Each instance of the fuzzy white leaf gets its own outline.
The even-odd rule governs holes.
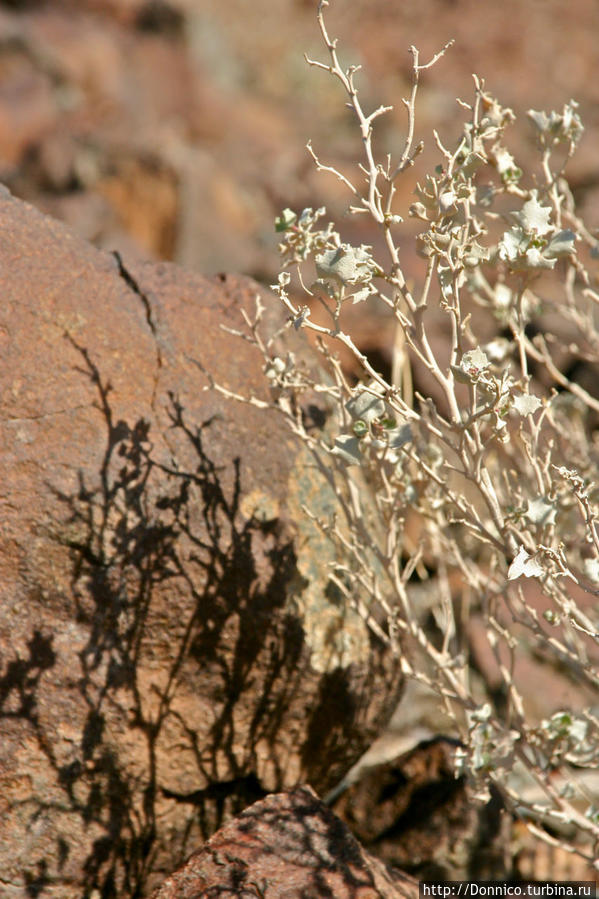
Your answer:
[[[515,169],[516,165],[515,161],[511,153],[506,148],[496,144],[491,151],[491,155],[495,162],[498,172],[501,174]]]
[[[570,229],[565,229],[554,235],[544,251],[547,256],[556,257],[570,255],[576,252],[574,245],[577,236]]]
[[[464,160],[461,166],[461,172],[468,178],[472,177],[479,168],[485,164],[486,160],[484,156],[479,153],[475,152],[469,154]]]
[[[487,357],[495,364],[503,362],[508,357],[512,350],[512,345],[507,338],[497,337],[488,343],[482,348]],[[497,288],[505,285],[497,285]]]
[[[365,287],[352,295],[352,304],[356,304],[364,301],[370,296],[372,292],[369,287]]]
[[[278,232],[284,232],[293,226],[297,220],[297,214],[287,207],[283,211],[279,217],[275,219],[275,230]]]
[[[521,211],[515,215],[515,216],[525,231],[534,232],[538,235],[545,235],[551,228],[550,220],[551,211],[551,207],[542,206],[539,202],[536,195],[536,191],[532,191],[531,199],[524,204]]]
[[[507,262],[513,270],[553,269],[556,258],[549,258],[546,254],[547,247],[542,249],[531,245],[531,235],[521,227],[514,227],[504,234],[498,245],[498,254],[500,259]]]
[[[454,205],[456,200],[456,194],[452,189],[443,193],[439,197],[439,205],[441,212],[445,213],[449,211]]]
[[[527,394],[520,394],[514,397],[513,405],[515,410],[522,416],[534,413],[542,404],[540,399],[535,396]]]
[[[437,273],[442,295],[446,299],[450,298],[453,292],[454,286],[454,280],[455,276],[453,271],[447,266],[438,265],[437,269]]]
[[[542,576],[545,572],[544,568],[533,558],[530,555],[523,546],[522,546],[509,567],[507,575],[508,579],[512,580],[522,576],[529,577]]]
[[[526,251],[524,258],[519,261],[520,264],[516,267],[523,269],[537,269],[541,268],[548,269],[553,269],[556,263],[556,259],[546,257],[537,247],[532,247]]]
[[[540,133],[544,133],[548,131],[550,123],[549,117],[547,115],[544,111],[539,111],[531,109],[527,111],[527,115]]]
[[[426,208],[423,203],[419,202],[415,202],[410,206],[409,211],[409,215],[418,219],[426,221],[427,219],[427,212]]]
[[[479,346],[473,350],[464,353],[460,364],[460,368],[467,373],[477,373],[489,367],[489,361],[484,351]]]
[[[499,282],[495,285],[494,296],[496,306],[501,309],[507,309],[512,301],[512,290],[504,283]]]
[[[587,722],[580,718],[575,718],[569,728],[569,736],[574,744],[579,744],[583,742],[587,736],[588,726]]]
[[[529,499],[527,509],[524,515],[534,524],[544,525],[551,524],[555,524],[556,514],[556,507],[542,496],[531,501]]]
[[[528,243],[528,239],[522,229],[515,227],[504,233],[502,238],[498,245],[499,257],[504,261],[513,262],[519,257],[525,254]]]
[[[469,267],[474,267],[478,265],[482,262],[488,261],[490,254],[488,248],[483,247],[474,240],[463,256],[464,264]]]
[[[315,257],[316,270],[320,278],[332,280],[342,285],[358,283],[369,279],[375,267],[374,261],[370,255],[367,248],[363,246],[355,248],[347,244],[342,244],[341,246],[329,249]]]
[[[595,558],[591,558],[584,561],[584,571],[587,577],[592,581],[599,584],[599,559]]]

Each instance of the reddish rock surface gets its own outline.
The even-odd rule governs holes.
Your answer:
[[[55,226],[2,200],[0,259],[4,264],[2,431],[0,667],[2,814],[8,809],[12,837],[0,859],[16,892],[61,897],[85,864],[84,889],[133,889],[176,864],[227,813],[295,777],[302,764],[318,786],[334,778],[358,749],[343,727],[345,685],[326,679],[315,706],[308,692],[267,693],[263,711],[238,713],[222,700],[229,686],[243,698],[253,688],[254,662],[238,655],[242,632],[259,634],[257,659],[263,660],[275,632],[269,671],[288,673],[299,651],[293,629],[270,615],[287,574],[315,582],[321,548],[295,564],[288,529],[308,484],[289,473],[285,434],[241,407],[222,419],[222,403],[199,393],[200,375],[190,357],[224,367],[228,384],[257,385],[259,365],[217,332],[216,321],[235,321],[237,300],[252,303],[249,282],[198,278],[140,264],[138,260],[167,258],[209,274],[242,269],[271,284],[277,268],[272,218],[285,206],[327,205],[348,239],[376,243],[376,234],[343,215],[348,200],[336,180],[316,173],[303,147],[309,136],[325,161],[347,167],[359,151],[359,137],[334,81],[304,65],[303,51],[322,59],[313,0],[201,0],[24,0],[0,8],[0,180],[98,246],[123,252],[144,296],[134,293],[111,256],[99,255]],[[580,101],[586,135],[569,169],[575,197],[592,227],[597,225],[598,80],[594,77],[599,8],[595,0],[487,3],[465,0],[392,4],[385,0],[332,1],[329,11],[330,32],[339,36],[344,59],[365,63],[360,82],[367,107],[393,102],[397,112],[382,122],[381,147],[396,153],[406,130],[400,100],[409,91],[409,44],[417,44],[426,60],[453,36],[456,47],[422,78],[416,137],[426,140],[425,151],[401,184],[398,199],[405,214],[415,180],[439,162],[431,128],[451,145],[462,119],[454,97],[470,98],[472,71],[522,118],[528,108],[560,109],[571,96]],[[540,716],[583,698],[561,673],[524,654],[519,672],[528,702]],[[265,746],[285,731],[272,723],[294,694],[290,717],[306,703],[313,715],[302,758],[292,754],[289,775]],[[388,364],[393,328],[361,305],[352,326],[358,343],[382,369]],[[494,685],[493,660],[479,622],[473,619],[469,634],[473,658],[487,684]],[[198,704],[198,659],[213,651],[211,670],[220,681],[209,701]],[[533,132],[524,123],[508,137],[524,168],[534,157]],[[265,601],[262,618],[250,608],[232,622],[229,605],[247,588]],[[211,624],[197,641],[198,579],[209,584]],[[401,254],[409,278],[422,278],[406,221]],[[222,751],[207,757],[195,736],[214,726]],[[320,648],[326,634],[312,613],[306,628]],[[157,599],[183,584],[178,600],[157,613]],[[355,715],[359,731],[371,690],[368,680]],[[304,610],[317,610],[319,591],[308,588]],[[272,552],[288,545],[287,561],[276,571]],[[253,568],[245,580],[236,573],[250,554]],[[422,371],[415,371],[418,388],[433,390]],[[329,743],[321,746],[323,723],[332,721]],[[232,733],[250,748],[231,752]],[[270,773],[255,781],[256,758]],[[430,337],[441,348],[445,322]],[[243,447],[238,481],[234,459]]]
[[[212,896],[259,897],[266,899],[318,899],[334,896],[338,899],[411,899],[419,894],[417,882],[398,873],[392,874],[376,859],[363,849],[338,818],[308,789],[299,789],[289,793],[273,795],[255,804],[225,826],[177,872],[168,878],[151,899],[199,899]]]
[[[277,418],[202,390],[207,382],[194,360],[233,390],[265,391],[261,361],[248,344],[222,332],[220,325],[240,326],[240,307],[252,308],[257,287],[248,280],[225,277],[208,280],[164,264],[127,267],[119,258],[98,251],[5,191],[0,194],[0,265],[3,299],[0,327],[2,349],[0,455],[0,867],[3,898],[37,895],[54,899],[142,896],[229,816],[267,793],[306,781],[328,790],[368,745],[395,706],[400,680],[392,665],[355,616],[345,615],[326,598],[326,556],[317,534],[302,523],[299,507],[315,493],[327,500],[311,466]],[[350,648],[337,655],[335,634],[355,636]]]

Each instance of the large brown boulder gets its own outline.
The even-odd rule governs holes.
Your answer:
[[[342,608],[325,590],[329,549],[300,512],[304,502],[326,510],[327,494],[301,446],[292,439],[278,417],[204,391],[207,382],[196,362],[233,390],[265,392],[261,360],[250,345],[223,332],[219,325],[241,326],[240,308],[252,310],[257,286],[230,276],[208,280],[165,264],[128,267],[116,256],[99,252],[4,191],[0,194],[1,374],[0,523],[0,878],[4,897],[35,895],[52,898],[144,896],[229,816],[267,793],[308,781],[320,792],[332,786],[367,746],[395,705],[400,679],[394,663],[351,610]]]
[[[253,805],[219,831],[155,892],[152,899],[202,899],[206,897],[260,897],[266,899],[415,899],[418,895],[418,882],[398,872],[392,872],[362,848],[343,823],[309,789],[300,788],[285,794],[272,795]]]

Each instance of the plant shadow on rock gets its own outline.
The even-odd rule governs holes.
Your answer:
[[[3,674],[0,678],[0,722],[10,719],[14,721],[25,720],[30,724],[39,743],[52,761],[53,759],[52,747],[48,745],[40,720],[37,697],[40,682],[46,672],[51,671],[56,662],[56,654],[50,638],[36,628],[27,644],[28,658],[17,657],[8,663]],[[48,867],[46,860],[40,860],[36,865],[37,871],[25,871],[26,896],[37,897],[49,882]],[[57,846],[59,857],[65,853],[65,847],[59,839]]]
[[[299,686],[303,631],[297,619],[285,610],[289,583],[298,578],[291,538],[285,536],[277,522],[239,516],[242,485],[239,458],[232,461],[234,473],[230,490],[222,484],[228,462],[217,468],[204,447],[214,420],[191,426],[176,396],[170,395],[170,437],[184,438],[198,462],[192,470],[180,468],[174,455],[169,465],[154,460],[150,424],[141,417],[132,425],[112,415],[110,389],[85,349],[77,346],[95,390],[106,427],[106,446],[96,485],[90,486],[81,473],[77,495],[59,497],[69,510],[70,525],[82,536],[69,541],[73,560],[72,586],[78,622],[88,628],[88,642],[78,656],[78,687],[87,707],[77,759],[57,772],[71,811],[77,813],[86,832],[92,824],[104,834],[95,840],[85,863],[85,897],[97,890],[102,898],[144,895],[149,872],[170,869],[182,862],[200,833],[205,838],[221,824],[226,814],[236,813],[266,793],[256,774],[255,755],[259,741],[274,746],[292,697]],[[201,788],[187,791],[165,787],[159,751],[169,726],[185,744],[182,751],[188,763],[191,753]],[[187,719],[178,698],[183,681],[191,676],[191,689],[201,689],[205,671],[211,672],[205,686],[210,693],[211,717],[203,726]],[[166,853],[157,829],[157,814],[175,807],[178,831]],[[42,655],[36,650],[37,675],[20,662],[22,672],[11,672],[33,691],[43,656],[51,666],[53,651],[50,642]],[[134,759],[121,757],[120,747],[135,735]],[[160,668],[161,677],[149,686],[143,680],[150,669]],[[31,876],[31,895],[43,894],[43,882]],[[173,767],[182,743],[171,748]],[[272,765],[282,764],[273,754]]]

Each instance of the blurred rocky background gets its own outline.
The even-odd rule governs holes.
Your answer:
[[[309,137],[323,160],[346,169],[359,153],[359,138],[338,84],[321,71],[307,67],[302,54],[325,58],[315,18],[317,0],[48,0],[7,0],[0,4],[0,179],[17,195],[58,218],[98,246],[148,258],[172,260],[205,273],[241,271],[269,284],[278,265],[272,221],[283,206],[326,205],[334,217],[343,216],[348,198],[335,178],[316,173],[304,146]],[[521,116],[528,108],[559,109],[571,98],[577,99],[587,131],[570,171],[576,197],[593,220],[598,172],[594,153],[599,125],[599,84],[595,73],[599,7],[594,0],[576,0],[566,5],[556,0],[506,0],[501,5],[471,0],[337,0],[328,10],[329,31],[340,39],[341,60],[364,65],[359,80],[365,107],[392,103],[396,110],[381,121],[379,149],[393,152],[401,149],[406,125],[401,98],[409,94],[411,43],[418,47],[425,62],[452,37],[456,44],[441,62],[422,76],[416,138],[425,140],[426,151],[399,189],[398,212],[410,199],[415,180],[440,161],[431,131],[434,126],[449,147],[459,134],[463,113],[454,98],[472,98],[472,72],[484,78],[489,90]],[[518,160],[527,163],[534,149],[534,132],[525,120],[512,134]]]
[[[63,221],[98,247],[124,252],[131,258],[167,259],[207,274],[242,271],[269,286],[278,270],[273,220],[283,207],[325,206],[348,240],[378,244],[366,218],[347,218],[348,195],[335,177],[317,173],[304,145],[310,138],[322,161],[353,172],[360,150],[358,133],[337,81],[308,66],[303,57],[326,58],[316,21],[315,0],[64,0],[8,0],[0,5],[0,178],[13,193]],[[599,125],[599,87],[594,71],[599,8],[593,0],[576,0],[566,5],[555,0],[508,0],[501,4],[471,0],[356,0],[333,3],[327,12],[331,35],[338,36],[342,62],[363,65],[358,83],[365,108],[391,104],[396,110],[379,121],[378,151],[396,153],[403,147],[407,119],[401,100],[410,90],[412,43],[419,48],[424,63],[452,37],[456,44],[437,65],[423,74],[417,110],[416,141],[425,140],[425,152],[399,185],[396,211],[406,213],[416,183],[441,160],[431,131],[433,127],[450,148],[461,132],[464,113],[455,100],[473,98],[472,72],[480,76],[503,104],[512,106],[521,120],[511,131],[511,147],[523,169],[535,159],[535,135],[524,114],[530,108],[560,110],[570,98],[578,99],[586,133],[569,171],[575,197],[591,225],[597,224],[598,172],[595,155]],[[359,345],[386,366],[394,333],[374,310],[360,307]],[[422,278],[422,260],[415,259],[410,238],[417,223],[406,220],[402,261],[409,280]]]

